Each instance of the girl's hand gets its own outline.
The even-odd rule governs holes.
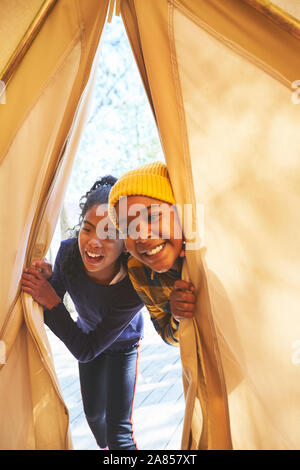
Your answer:
[[[22,276],[21,282],[21,286],[24,292],[26,292],[32,296],[35,301],[49,310],[58,305],[61,301],[60,297],[59,297],[54,289],[49,282],[45,279],[43,274],[39,270],[30,268],[25,270]]]
[[[40,271],[44,278],[47,279],[51,278],[52,274],[52,265],[45,260],[33,260],[31,264],[33,268],[35,268]]]
[[[194,292],[194,287],[192,283],[183,280],[179,280],[174,282],[174,290],[171,294],[170,298],[171,312],[174,318],[178,321],[185,318],[192,318],[194,314],[195,305],[196,299]]]

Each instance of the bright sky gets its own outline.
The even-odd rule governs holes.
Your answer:
[[[79,200],[94,183],[97,177],[109,174],[119,177],[124,173],[149,161],[158,160],[164,160],[157,131],[151,110],[121,18],[114,16],[112,23],[106,23],[101,39],[99,53],[99,60],[90,112],[83,132],[65,197],[65,205],[67,212],[69,226],[73,227],[78,222],[79,206]],[[60,241],[60,229],[58,226],[53,241],[56,246]]]

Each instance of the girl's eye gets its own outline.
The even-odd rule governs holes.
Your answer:
[[[85,227],[82,227],[82,230],[86,232],[90,232],[90,229]]]
[[[127,227],[125,231],[121,232],[123,233],[127,236],[125,237],[129,237],[129,239],[134,232],[135,234],[135,229],[133,229],[133,228],[129,226],[130,227]]]

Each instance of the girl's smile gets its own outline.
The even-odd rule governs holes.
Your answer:
[[[100,254],[94,253],[86,249],[84,250],[86,261],[87,263],[95,265],[96,264],[100,262],[104,259],[104,254]]]

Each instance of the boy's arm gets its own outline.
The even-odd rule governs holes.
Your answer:
[[[186,318],[192,318],[194,315],[195,306],[196,298],[194,293],[195,289],[192,283],[181,279],[174,282],[174,289],[170,296],[170,307],[172,314],[175,319],[179,321]]]
[[[170,309],[170,304],[168,300],[169,294],[166,292],[165,302],[155,303],[150,294],[149,289],[145,282],[137,278],[129,268],[128,272],[133,286],[139,296],[149,311],[151,320],[156,331],[162,338],[164,342],[170,345],[177,346],[179,345],[179,334],[178,330],[179,326],[179,322],[172,316]]]
[[[173,314],[168,313],[162,309],[155,305],[148,304],[147,305],[145,301],[145,304],[150,314],[150,317],[154,327],[157,332],[162,338],[164,342],[170,345],[175,346],[179,346],[179,334],[178,330],[179,326],[179,322],[171,315]]]

